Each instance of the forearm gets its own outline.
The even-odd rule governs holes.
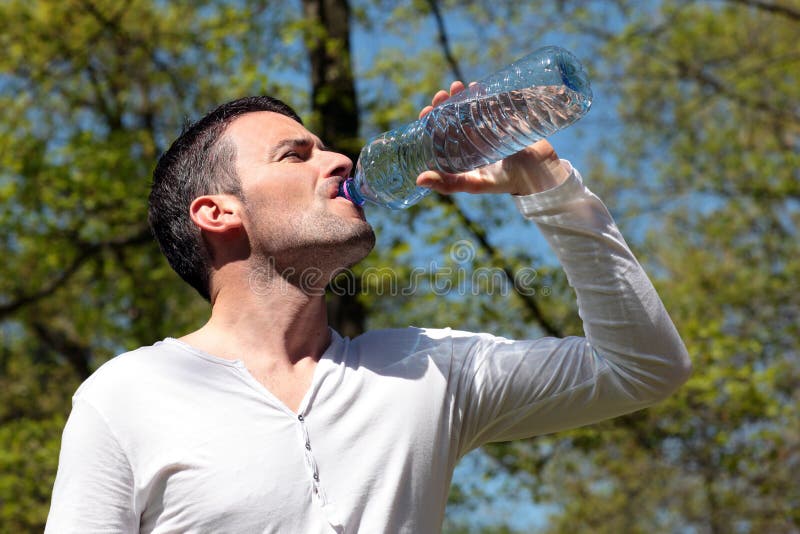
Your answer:
[[[545,192],[516,199],[521,211],[538,225],[563,266],[570,284],[576,291],[579,311],[588,341],[599,355],[610,362],[635,397],[645,401],[663,398],[685,381],[690,369],[690,362],[684,345],[650,281],[628,247],[608,211],[599,199],[585,188],[576,172],[559,186]]]

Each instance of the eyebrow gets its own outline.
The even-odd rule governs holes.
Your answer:
[[[299,137],[297,138],[290,138],[281,140],[268,151],[268,156],[271,160],[276,158],[279,152],[286,148],[307,148],[311,146],[316,146],[319,150],[328,151],[329,147],[321,143],[317,145],[312,137]]]

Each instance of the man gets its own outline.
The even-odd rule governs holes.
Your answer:
[[[459,458],[483,443],[522,438],[578,426],[643,408],[666,397],[688,377],[690,363],[683,345],[652,286],[625,243],[602,203],[583,186],[579,176],[544,140],[494,166],[460,175],[423,172],[417,183],[442,192],[512,193],[522,214],[537,223],[558,256],[577,295],[587,337],[512,341],[485,334],[413,328],[370,332],[350,341],[328,328],[322,290],[336,272],[364,258],[375,242],[362,210],[336,194],[340,181],[351,173],[351,161],[327,149],[282,102],[260,96],[223,105],[183,133],[157,165],[150,205],[150,223],[171,266],[213,304],[210,320],[202,328],[179,339],[169,339],[114,358],[86,381],[76,393],[64,437],[48,526],[50,532],[435,532],[441,528],[452,472]],[[431,103],[443,102],[449,94],[440,90]],[[450,94],[464,89],[457,81]]]

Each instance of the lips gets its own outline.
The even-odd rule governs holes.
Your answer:
[[[328,189],[327,191],[329,198],[333,199],[339,196],[339,189],[341,184],[347,177],[332,177],[327,180],[327,185]]]

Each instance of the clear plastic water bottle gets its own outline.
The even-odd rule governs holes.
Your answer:
[[[590,84],[581,64],[573,54],[562,48],[550,46],[540,49],[473,85],[439,105],[419,120],[375,137],[362,149],[356,167],[355,176],[344,181],[340,187],[340,195],[361,206],[366,200],[393,209],[406,208],[418,202],[432,190],[416,186],[416,177],[425,170],[437,170],[450,173],[465,172],[503,159],[577,121],[589,110],[592,99]]]

